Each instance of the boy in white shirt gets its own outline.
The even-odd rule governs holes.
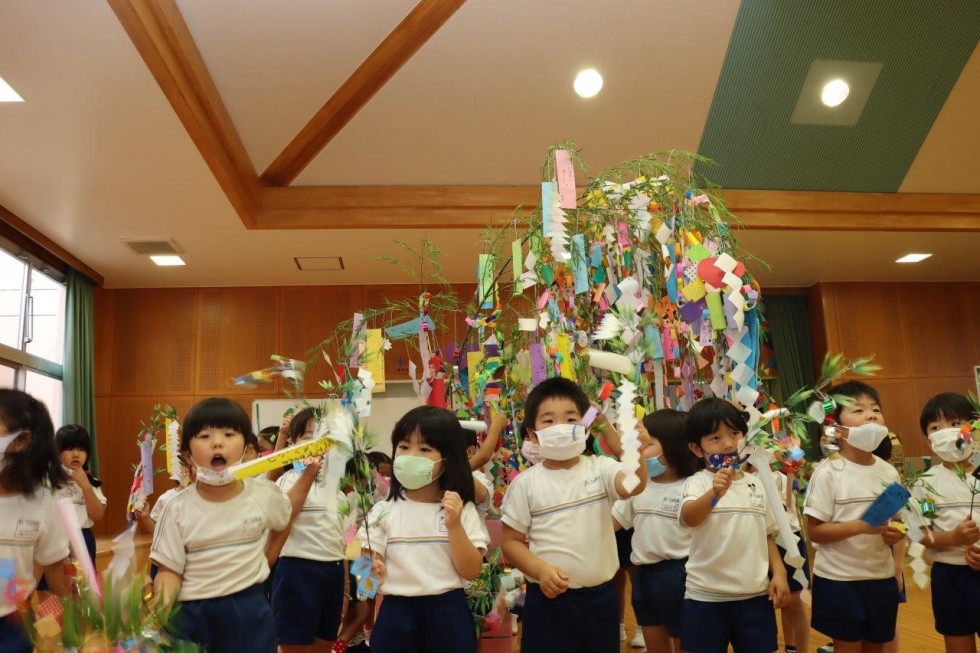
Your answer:
[[[975,637],[980,635],[980,572],[969,566],[969,558],[978,558],[976,546],[980,536],[980,530],[970,514],[977,482],[973,474],[976,468],[970,461],[975,449],[970,439],[971,423],[978,417],[968,399],[958,393],[942,393],[929,400],[921,412],[920,428],[929,441],[933,453],[942,460],[942,464],[934,467],[912,488],[913,495],[918,502],[932,502],[935,511],[926,516],[930,528],[924,529],[923,545],[930,550],[933,563],[931,573],[933,611],[936,630],[943,635],[947,653],[975,651]]]
[[[503,505],[502,551],[528,578],[521,649],[526,653],[542,653],[559,650],[565,653],[611,653],[619,651],[619,620],[617,595],[612,580],[619,565],[611,516],[615,500],[640,494],[647,485],[646,469],[642,464],[636,473],[639,483],[631,493],[624,488],[625,475],[613,458],[583,455],[589,431],[578,424],[589,407],[588,399],[578,384],[563,378],[550,378],[534,388],[525,402],[524,436],[538,445],[543,461],[520,474],[510,486]]]
[[[685,428],[690,450],[705,461],[707,468],[691,476],[685,485],[679,518],[681,524],[692,529],[691,549],[686,569],[687,576],[682,629],[682,650],[698,653],[724,653],[730,643],[736,653],[771,653],[777,649],[777,633],[774,609],[782,608],[789,594],[786,571],[773,538],[777,529],[773,510],[780,507],[769,505],[762,483],[753,475],[739,469],[740,450],[748,427],[745,414],[721,398],[708,398],[698,402],[689,413]]]
[[[830,396],[848,396],[853,402],[851,406],[838,405],[835,411],[836,439],[841,455],[823,461],[812,474],[803,511],[808,519],[807,531],[812,542],[818,545],[815,557],[812,591],[812,627],[833,639],[835,653],[877,652],[894,639],[899,596],[903,583],[891,546],[901,544],[905,534],[891,525],[874,528],[860,518],[885,487],[901,479],[896,469],[872,453],[888,434],[876,390],[863,382],[849,381],[827,390]]]

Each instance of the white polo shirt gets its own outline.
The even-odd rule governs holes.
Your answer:
[[[445,524],[445,512],[440,503],[426,503],[403,498],[378,503],[368,512],[367,523],[370,528],[370,543],[365,525],[358,530],[358,537],[364,547],[384,556],[387,577],[379,590],[382,594],[411,597],[436,595],[462,588],[465,582],[454,566],[450,552],[449,531]],[[485,527],[472,502],[466,502],[459,518],[469,541],[484,554],[490,540]]]
[[[685,598],[708,602],[736,601],[767,594],[769,565],[767,536],[776,532],[777,528],[772,506],[768,503],[762,482],[751,473],[743,473],[742,478],[733,480],[725,495],[718,501],[705,521],[692,529],[692,540],[688,564]],[[705,469],[689,477],[684,488],[683,504],[696,500],[712,489],[715,474]]]
[[[476,507],[481,519],[486,519],[493,501],[494,487],[489,477],[481,470],[472,471],[472,476],[477,483],[484,487],[487,492],[487,496],[483,501],[476,504]]]
[[[288,525],[291,509],[289,500],[276,485],[264,479],[245,479],[242,493],[228,501],[213,502],[203,499],[198,492],[197,484],[191,485],[171,500],[164,509],[155,530],[149,558],[157,564],[183,576],[179,599],[183,601],[215,598],[229,595],[263,582],[268,577],[269,569],[264,552],[269,531],[280,531]]]
[[[651,479],[640,495],[619,500],[613,505],[613,516],[624,529],[633,528],[631,562],[636,565],[650,565],[666,560],[679,560],[688,556],[691,544],[691,530],[679,525],[679,513],[686,477],[669,483],[659,483]]]
[[[930,497],[935,503],[938,515],[929,521],[936,531],[953,531],[962,522],[970,518],[971,501],[973,497],[971,489],[978,481],[969,474],[965,479],[959,478],[954,471],[940,465],[931,468],[928,475],[923,477],[912,489],[912,494],[918,502]],[[932,561],[955,565],[966,565],[965,550],[963,546],[928,549]],[[934,489],[935,493],[929,491],[923,486],[926,482]],[[978,502],[971,505],[977,506]]]
[[[840,457],[825,460],[814,470],[809,483],[803,513],[825,522],[840,523],[859,519],[882,491],[890,484],[900,480],[899,474],[890,464],[875,456],[871,465],[859,465]],[[861,534],[837,542],[820,544],[816,552],[814,563],[814,575],[833,580],[844,581],[881,579],[893,577],[895,573],[894,562],[891,549],[878,534]]]
[[[620,498],[615,486],[620,464],[607,456],[579,456],[578,463],[569,469],[549,469],[542,463],[531,467],[516,477],[505,495],[501,522],[528,536],[530,552],[548,564],[558,567],[568,575],[570,588],[593,587],[611,580],[618,568],[618,559],[612,522],[612,504]],[[538,580],[528,577],[533,583]]]
[[[87,509],[84,495],[81,488],[75,481],[69,480],[66,485],[56,492],[56,499],[67,498],[71,500],[76,513],[76,517],[81,528],[91,528],[94,524],[94,520],[90,518]],[[107,500],[100,488],[92,486],[94,493],[103,506],[107,506]]]
[[[337,561],[345,559],[344,532],[344,519],[337,509],[338,505],[345,500],[342,492],[337,492],[333,511],[329,507],[326,484],[317,479],[310,488],[301,511],[294,521],[289,535],[281,551],[281,557],[291,557],[322,561]],[[291,468],[277,480],[277,485],[285,495],[299,479],[301,473]]]

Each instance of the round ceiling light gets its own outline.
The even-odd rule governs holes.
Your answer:
[[[603,77],[594,69],[591,68],[580,71],[577,75],[574,82],[574,89],[577,94],[584,98],[591,98],[598,94],[603,85]]]
[[[831,107],[837,107],[845,101],[849,94],[850,88],[846,81],[839,79],[834,79],[824,85],[821,94],[821,99],[824,105]]]

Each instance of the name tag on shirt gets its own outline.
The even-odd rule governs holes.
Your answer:
[[[750,506],[754,508],[765,508],[765,498],[761,491],[757,490],[754,483],[750,483],[749,486],[750,490],[749,497]]]
[[[602,485],[600,476],[596,476],[589,479],[584,482],[585,492],[588,494],[599,493],[602,489]]]
[[[673,514],[677,514],[680,506],[680,497],[662,497],[661,510]]]
[[[262,531],[264,526],[264,519],[260,516],[255,516],[244,519],[242,523],[243,536],[252,536],[256,535]]]
[[[439,533],[448,533],[448,529],[445,523],[445,514],[441,513],[437,517],[437,529]]]
[[[39,533],[40,521],[22,518],[18,520],[15,531],[15,537],[19,539],[36,540]]]

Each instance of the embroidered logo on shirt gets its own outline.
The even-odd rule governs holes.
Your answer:
[[[15,537],[18,539],[22,539],[35,540],[38,536],[40,524],[39,520],[20,518],[17,523],[15,531]]]
[[[750,483],[749,502],[751,507],[756,508],[765,508],[765,499],[764,495],[756,490],[754,483]]]
[[[264,526],[264,519],[260,516],[251,517],[245,518],[242,523],[242,531],[245,536],[252,536],[261,532]]]
[[[585,492],[589,494],[601,492],[602,488],[601,477],[597,475],[594,477],[589,479],[584,482]]]
[[[680,497],[662,497],[661,510],[664,512],[675,514],[679,511],[680,505]]]

